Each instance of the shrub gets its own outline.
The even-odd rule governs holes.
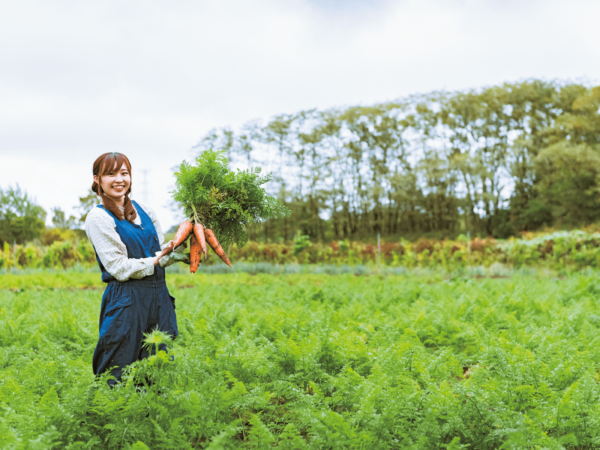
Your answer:
[[[600,267],[600,233],[591,233],[578,230],[569,232],[559,232],[543,235],[527,235],[527,239],[510,239],[501,243],[491,239],[475,238],[469,242],[462,236],[455,240],[444,240],[422,239],[413,244],[406,241],[394,242],[381,241],[381,264],[397,267],[439,267],[451,270],[469,265],[490,267],[494,262],[518,267],[529,266],[541,266],[557,269],[570,267],[578,269],[586,267]],[[242,247],[232,246],[227,250],[232,262],[283,264],[326,264],[341,265],[375,264],[377,260],[377,247],[370,243],[343,241],[334,241],[327,244],[310,242],[305,236],[299,236],[290,243],[274,243],[250,242]],[[90,267],[97,265],[93,245],[86,239],[54,240],[50,246],[36,246],[30,243],[26,246],[17,246],[15,263],[15,250],[6,243],[0,254],[0,268],[7,269],[14,266],[27,267],[67,268],[79,264]],[[218,258],[213,256],[204,261],[204,265],[220,264]],[[60,236],[53,233],[49,236]]]

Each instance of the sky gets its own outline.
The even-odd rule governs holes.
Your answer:
[[[145,200],[156,211],[163,228],[167,229],[179,220],[169,207],[175,166],[194,157],[193,147],[212,127],[239,127],[249,121],[307,109],[371,104],[436,90],[464,90],[531,78],[554,79],[600,84],[597,19],[600,15],[600,3],[596,0],[347,0],[179,0],[175,2],[144,0],[82,2],[78,0],[3,0],[0,5],[0,189],[18,184],[48,211],[58,206],[70,214],[92,183],[92,163],[102,152],[124,152],[132,162],[133,199]]]

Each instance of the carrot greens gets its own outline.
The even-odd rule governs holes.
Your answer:
[[[175,174],[176,180],[176,188],[172,193],[175,200],[183,209],[185,215],[208,228],[212,229],[223,248],[235,243],[239,248],[248,241],[245,225],[260,224],[267,219],[288,216],[291,212],[275,198],[268,195],[263,186],[273,178],[271,174],[261,175],[261,168],[255,167],[245,170],[231,171],[223,151],[206,150],[191,163],[184,160]]]

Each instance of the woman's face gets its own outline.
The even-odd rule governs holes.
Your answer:
[[[131,176],[125,164],[123,164],[121,168],[117,170],[116,168],[103,175],[99,178],[98,176],[94,176],[94,181],[100,185],[105,194],[113,199],[117,205],[124,206],[124,198],[131,184]]]

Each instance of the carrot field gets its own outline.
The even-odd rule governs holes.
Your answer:
[[[511,272],[504,275],[411,271],[398,275],[250,274],[168,274],[167,281],[176,303],[180,335],[169,349],[175,360],[162,353],[133,365],[123,384],[112,390],[92,374],[91,360],[98,334],[98,317],[103,286],[97,273],[36,273],[0,276],[0,449],[190,449],[278,448],[283,449],[443,449],[598,448],[600,444],[600,272],[591,271],[558,274],[549,271]],[[163,337],[154,333],[148,340],[158,343]]]

